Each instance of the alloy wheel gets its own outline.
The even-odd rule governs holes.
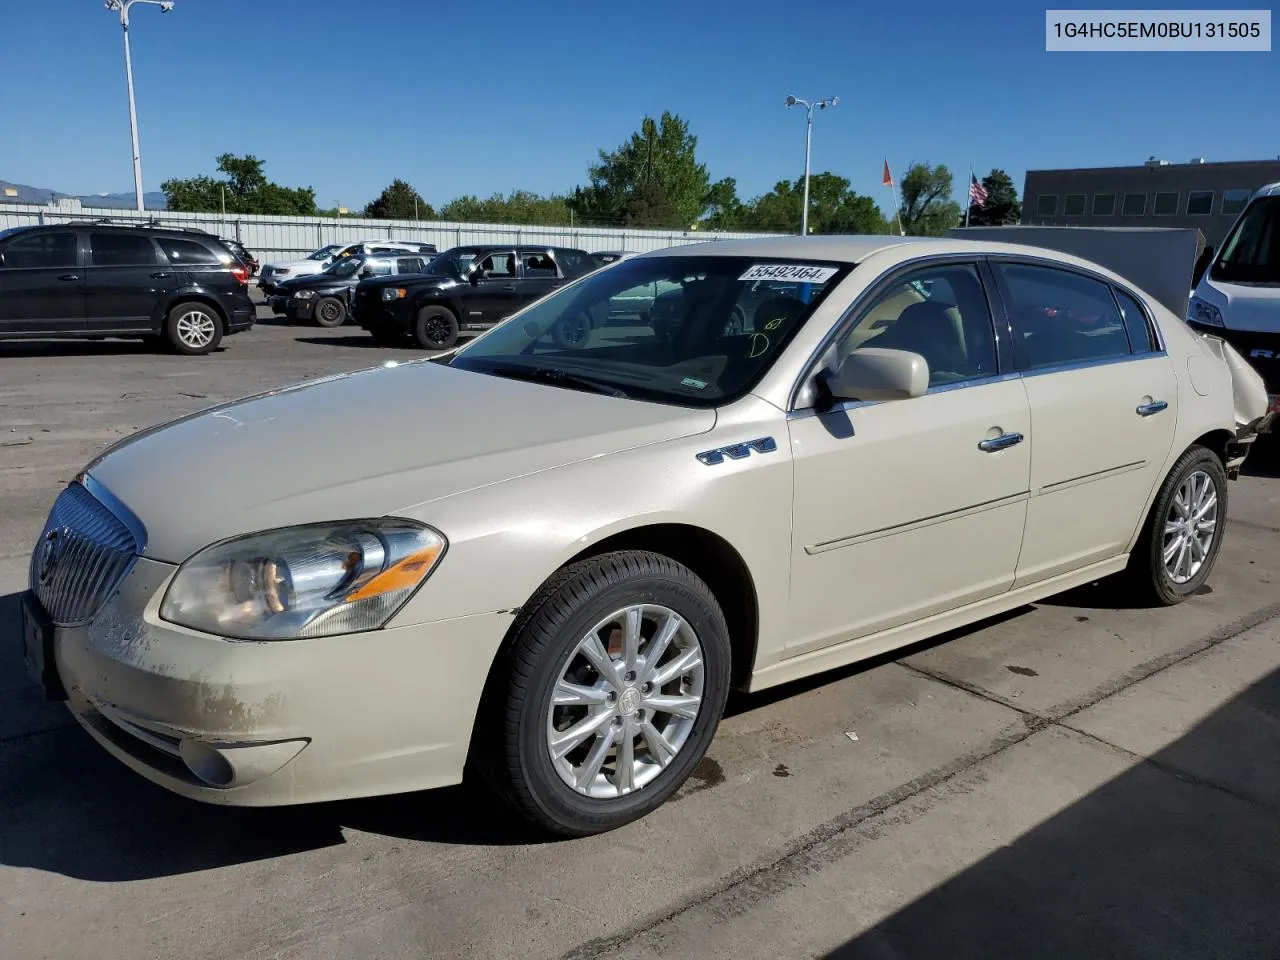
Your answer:
[[[1195,577],[1209,556],[1218,527],[1218,498],[1213,479],[1204,470],[1196,470],[1182,480],[1172,501],[1164,524],[1162,546],[1162,558],[1166,572],[1174,583],[1181,584],[1187,583]]]
[[[213,317],[201,311],[192,310],[184,313],[179,317],[176,323],[176,330],[179,340],[186,346],[192,349],[202,349],[208,346],[214,338],[216,331],[216,322]]]
[[[678,755],[690,735],[701,708],[705,679],[704,651],[692,626],[674,610],[658,604],[634,604],[611,613],[582,637],[561,666],[547,713],[546,744],[553,766],[563,782],[579,794],[598,799],[611,799],[637,791],[658,777]]]

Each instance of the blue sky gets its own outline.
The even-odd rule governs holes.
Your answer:
[[[257,154],[277,183],[315,186],[321,205],[362,206],[395,176],[407,179],[435,205],[463,193],[567,191],[581,181],[598,148],[618,146],[646,115],[674,110],[689,121],[713,180],[732,174],[744,199],[803,172],[804,114],[784,108],[785,95],[841,97],[840,105],[815,117],[814,170],[832,169],[887,206],[879,170],[886,154],[897,177],[912,160],[949,165],[960,194],[970,163],[980,173],[1002,166],[1020,188],[1026,168],[1137,163],[1154,154],[1170,160],[1280,157],[1280,53],[1045,53],[1044,7],[1021,2],[813,2],[789,5],[759,0],[649,0],[644,4],[484,2],[444,4],[413,0],[178,0],[173,13],[134,6],[133,49],[146,190],[156,190],[165,178],[213,172],[215,155],[225,151]],[[6,95],[0,99],[0,178],[74,193],[121,192],[132,188],[120,28],[98,0],[10,0],[4,4]]]

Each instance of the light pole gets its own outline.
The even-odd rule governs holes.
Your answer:
[[[807,112],[806,133],[805,166],[802,217],[801,236],[807,236],[808,228],[810,167],[811,149],[811,134],[814,108],[824,109],[837,106],[839,101],[838,97],[825,98],[815,102],[811,102],[788,95],[786,102],[788,109],[798,104],[803,105]]]
[[[173,0],[106,0],[105,5],[106,9],[119,14],[124,36],[124,47],[132,146],[133,168],[137,211],[144,211],[144,205],[139,141],[137,125],[129,34],[130,23],[128,10],[136,3],[144,3],[158,5],[164,13],[170,12],[174,6]]]

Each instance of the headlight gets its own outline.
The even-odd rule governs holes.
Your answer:
[[[381,300],[385,302],[404,298],[408,294],[405,288],[383,288],[381,295]]]
[[[313,290],[306,289],[297,291],[292,296],[297,299],[311,299],[316,296],[316,292]]]
[[[1188,321],[1205,325],[1220,327],[1225,327],[1221,313],[1218,308],[1197,297],[1192,297],[1189,303],[1187,317]]]
[[[383,626],[429,575],[447,547],[443,535],[421,524],[401,518],[292,527],[250,535],[208,547],[183,563],[169,587],[160,608],[160,617],[173,623],[233,639],[258,640],[286,640],[374,630]]]

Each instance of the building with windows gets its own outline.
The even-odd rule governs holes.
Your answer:
[[[1137,166],[1027,171],[1024,183],[1022,224],[1060,226],[1182,227],[1199,229],[1209,243],[1217,247],[1251,195],[1265,184],[1280,182],[1280,159],[1265,161],[1206,162],[1201,159],[1181,164],[1153,158]]]

